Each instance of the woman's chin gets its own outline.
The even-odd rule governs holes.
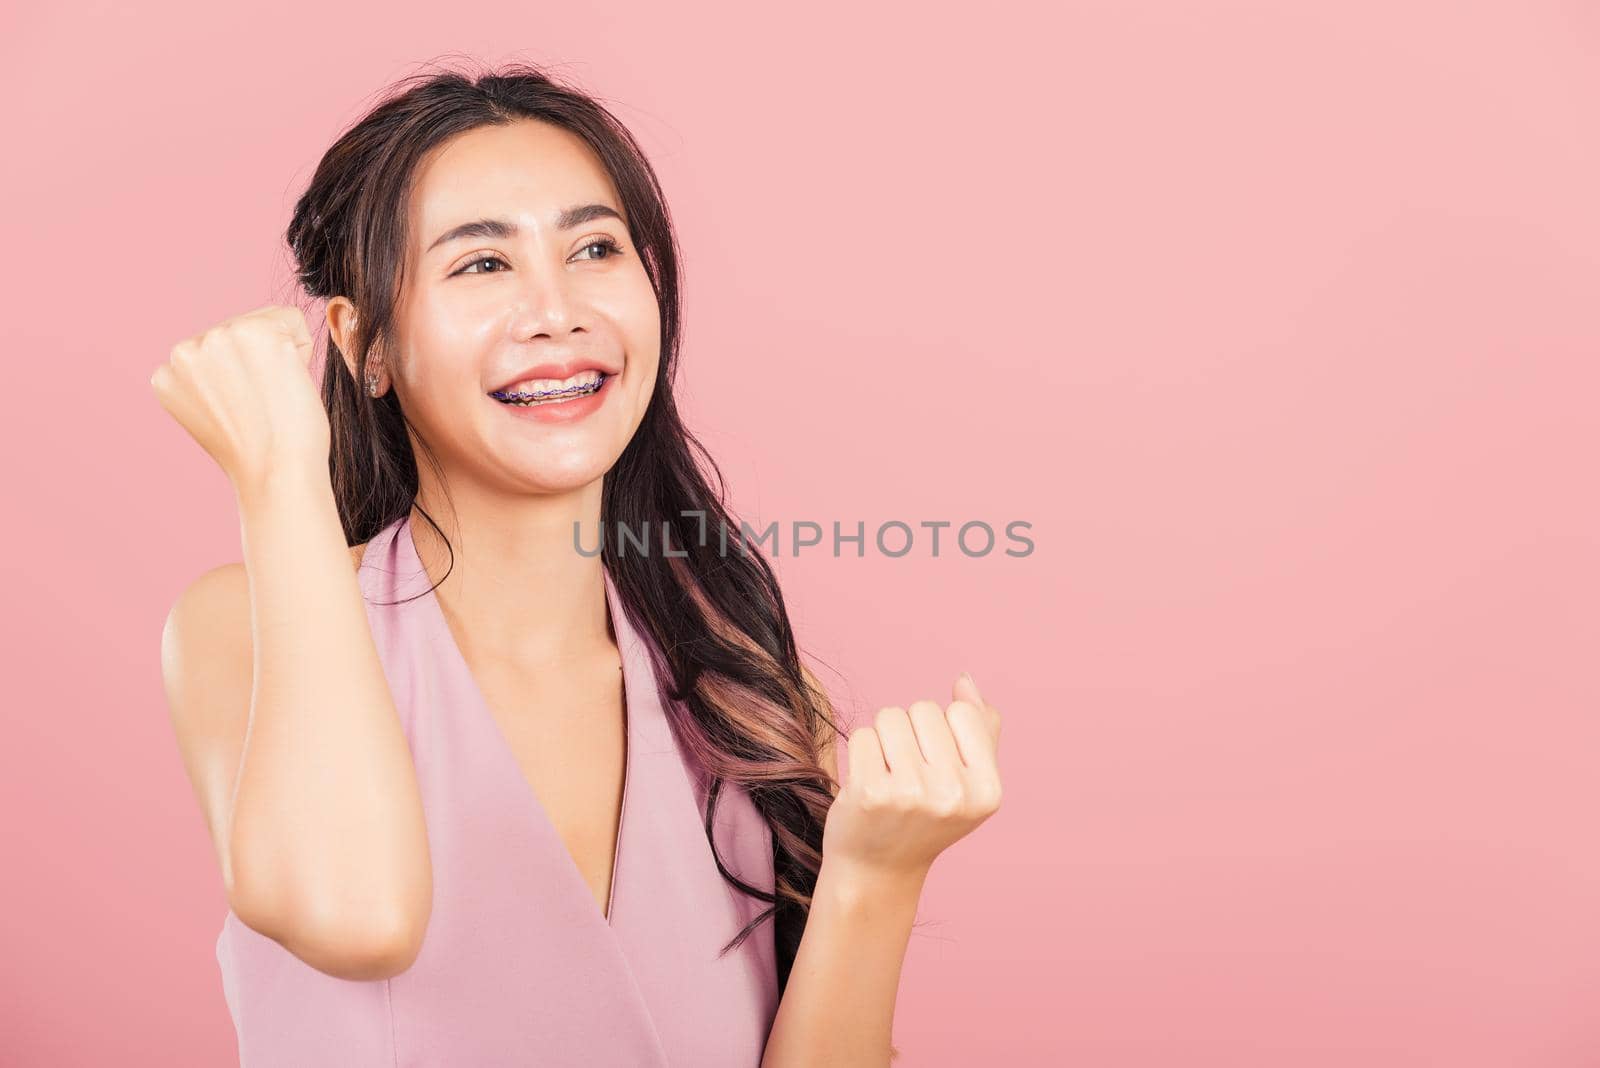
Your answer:
[[[559,462],[546,461],[520,464],[516,471],[517,481],[531,492],[548,493],[561,493],[579,490],[603,478],[616,458],[565,457]]]

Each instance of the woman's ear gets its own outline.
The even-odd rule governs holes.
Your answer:
[[[337,296],[330,299],[326,307],[325,316],[331,338],[345,362],[348,370],[354,378],[355,370],[350,343],[354,337],[357,320],[357,314],[354,304],[344,296]]]

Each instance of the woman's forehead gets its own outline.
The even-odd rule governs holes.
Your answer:
[[[528,227],[552,223],[561,210],[575,203],[606,202],[620,210],[609,176],[590,147],[573,133],[542,122],[520,122],[502,126],[479,127],[453,138],[422,165],[414,188],[413,213],[419,241],[427,243],[449,228],[480,217],[508,218]]]

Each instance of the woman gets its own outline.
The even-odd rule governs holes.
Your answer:
[[[409,80],[332,145],[297,205],[287,237],[307,294],[324,301],[329,343],[319,400],[308,373],[314,345],[299,310],[268,305],[180,342],[150,380],[161,404],[227,472],[240,510],[244,561],[206,572],[176,602],[163,637],[164,678],[180,747],[215,843],[230,907],[216,947],[244,1064],[873,1064],[888,1061],[895,990],[919,894],[932,859],[998,808],[998,715],[963,674],[949,702],[886,708],[847,736],[849,779],[841,785],[829,699],[799,658],[776,578],[705,480],[672,396],[679,332],[677,246],[656,177],[629,132],[594,100],[522,65],[474,78],[451,72]]]

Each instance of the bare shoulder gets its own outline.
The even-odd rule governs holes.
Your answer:
[[[161,638],[161,672],[171,721],[184,766],[202,809],[224,879],[231,893],[232,877],[224,840],[227,809],[247,727],[252,685],[251,625],[248,572],[242,562],[218,566],[201,574],[184,589],[169,611]]]
[[[225,882],[231,891],[232,878],[225,839],[227,814],[248,726],[253,684],[253,646],[249,576],[242,561],[213,567],[190,582],[169,609],[160,641],[161,671],[170,719],[183,764],[201,808]],[[366,545],[349,547],[353,568],[358,568]]]
[[[169,668],[185,669],[190,665],[172,662],[168,654],[192,651],[227,654],[250,653],[250,625],[249,578],[245,564],[236,561],[213,568],[200,575],[183,590],[169,611],[162,639],[164,675]],[[348,548],[353,568],[359,570],[366,543]]]
[[[162,637],[162,663],[164,679],[169,687],[203,671],[218,657],[236,667],[242,663],[248,677],[251,649],[249,575],[243,562],[232,562],[208,570],[191,582],[181,593],[169,611]],[[348,548],[353,568],[359,570],[366,544]],[[188,710],[187,703],[184,709],[172,708],[174,714]]]

